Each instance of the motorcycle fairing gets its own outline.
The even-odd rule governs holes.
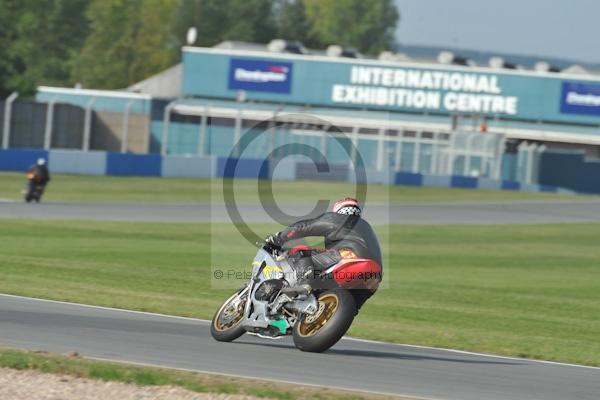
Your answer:
[[[247,328],[268,328],[270,324],[280,329],[281,324],[274,320],[268,317],[268,303],[257,299],[256,294],[257,290],[262,283],[268,280],[275,279],[282,279],[286,281],[289,286],[295,285],[297,280],[295,271],[285,258],[279,259],[275,259],[270,252],[264,248],[260,248],[257,252],[252,264],[253,265],[252,274],[253,278],[249,285],[249,297],[250,301],[246,303],[245,316],[242,325]]]
[[[348,289],[353,289],[363,287],[370,289],[377,288],[382,278],[382,267],[375,261],[370,259],[354,258],[344,258],[333,266],[324,271],[324,274],[331,275],[339,286]]]

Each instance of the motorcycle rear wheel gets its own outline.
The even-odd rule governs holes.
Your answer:
[[[356,306],[354,298],[351,293],[344,289],[335,289],[324,292],[318,296],[318,301],[319,307],[317,311],[314,315],[305,315],[295,323],[293,331],[293,340],[296,347],[302,351],[319,353],[328,349],[338,342],[348,330],[352,323],[356,312]]]
[[[225,301],[213,317],[210,330],[212,336],[215,340],[223,342],[230,342],[242,336],[246,331],[241,325],[244,315],[244,310],[247,299],[247,295],[240,299],[239,298],[241,291],[237,291]],[[240,300],[236,307],[235,300]]]

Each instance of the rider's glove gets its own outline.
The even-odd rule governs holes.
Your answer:
[[[269,245],[277,247],[281,247],[282,244],[280,239],[279,238],[279,233],[275,233],[277,234],[270,235],[265,238],[265,243],[269,244]]]

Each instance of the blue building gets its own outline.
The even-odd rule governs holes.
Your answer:
[[[298,160],[318,154],[334,164],[351,164],[383,173],[399,171],[435,175],[459,175],[536,182],[540,153],[545,150],[579,150],[589,158],[600,155],[600,75],[498,68],[486,66],[452,64],[452,57],[442,57],[438,60],[419,60],[384,52],[377,58],[340,57],[332,52],[314,51],[299,55],[285,51],[285,43],[276,40],[267,45],[226,42],[211,48],[183,47],[181,63],[157,75],[121,91],[39,87],[36,100],[47,104],[66,103],[80,107],[86,112],[82,143],[82,149],[161,154],[165,156],[211,156],[256,159],[289,157]],[[44,143],[53,148],[51,138]]]

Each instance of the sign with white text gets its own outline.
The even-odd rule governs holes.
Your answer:
[[[434,111],[444,109],[449,112],[485,113],[515,115],[518,111],[518,98],[514,96],[504,96],[496,75],[455,72],[432,71],[398,68],[386,68],[363,66],[352,66],[350,74],[349,84],[336,84],[332,86],[331,98],[334,103],[406,108]]]
[[[281,93],[290,93],[291,88],[292,70],[292,64],[286,62],[262,60],[231,58],[230,62],[229,75],[229,89]]]
[[[594,84],[570,82],[563,82],[562,86],[561,103],[560,109],[562,113],[579,114],[600,116],[600,84]]]

